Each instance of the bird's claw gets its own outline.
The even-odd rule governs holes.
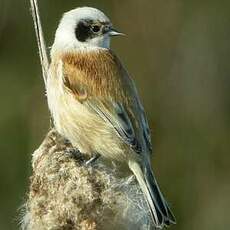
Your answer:
[[[93,155],[93,157],[92,157],[87,161],[86,161],[85,165],[86,163],[86,166],[92,165],[94,162],[95,164],[95,162],[100,156],[100,154],[96,153],[98,154]]]

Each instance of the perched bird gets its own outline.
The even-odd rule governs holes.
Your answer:
[[[47,84],[47,91],[48,103],[53,119],[55,128],[78,149],[83,153],[93,156],[98,154],[102,157],[116,161],[129,167],[132,172],[135,176],[146,199],[154,225],[159,228],[175,223],[175,219],[155,180],[150,161],[150,156],[152,151],[150,133],[147,120],[135,86],[133,81],[123,66],[118,58],[110,48],[110,40],[112,36],[123,35],[114,29],[108,17],[102,12],[97,9],[88,7],[79,7],[64,14],[57,29],[54,43],[51,50],[51,62],[48,75]]]

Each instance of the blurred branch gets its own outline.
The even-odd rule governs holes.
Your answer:
[[[144,230],[153,229],[148,212],[148,208],[144,200],[141,192],[134,178],[129,176],[120,180],[117,167],[105,162],[100,158],[92,165],[84,164],[90,158],[73,149],[71,145],[54,130],[51,130],[39,148],[33,155],[33,174],[30,179],[30,186],[27,201],[24,207],[24,211],[22,223],[22,229],[27,230],[55,229],[100,230],[107,230],[111,229],[116,230]]]
[[[46,47],[42,29],[40,17],[39,10],[37,2],[37,0],[30,0],[31,7],[33,20],[34,24],[35,31],[38,45],[39,51],[40,60],[42,68],[43,78],[45,85],[46,85],[48,71],[49,65],[49,61],[46,49]]]

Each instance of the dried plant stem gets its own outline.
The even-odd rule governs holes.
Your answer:
[[[31,7],[33,19],[36,36],[38,45],[40,60],[42,68],[43,78],[45,85],[46,85],[48,71],[49,65],[49,61],[46,48],[45,41],[43,34],[40,17],[39,10],[37,2],[37,0],[30,0]]]

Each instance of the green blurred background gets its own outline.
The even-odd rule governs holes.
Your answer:
[[[170,229],[185,230],[227,230],[230,225],[229,209],[230,203],[230,174],[229,170],[230,162],[230,66],[229,62],[230,54],[230,1],[162,0],[100,0],[96,1],[68,0],[39,0],[40,8],[48,47],[52,45],[54,33],[62,13],[76,7],[85,5],[97,7],[102,10],[110,17],[117,28],[127,34],[127,38],[115,38],[111,46],[121,58],[135,80],[147,113],[151,127],[155,153],[153,162],[159,182],[176,215],[178,224]],[[29,9],[29,0],[0,0],[0,114],[0,230],[18,229],[17,223],[19,218],[18,208],[23,204],[28,186],[31,173],[31,154],[39,146],[49,127],[49,118],[34,32]]]

